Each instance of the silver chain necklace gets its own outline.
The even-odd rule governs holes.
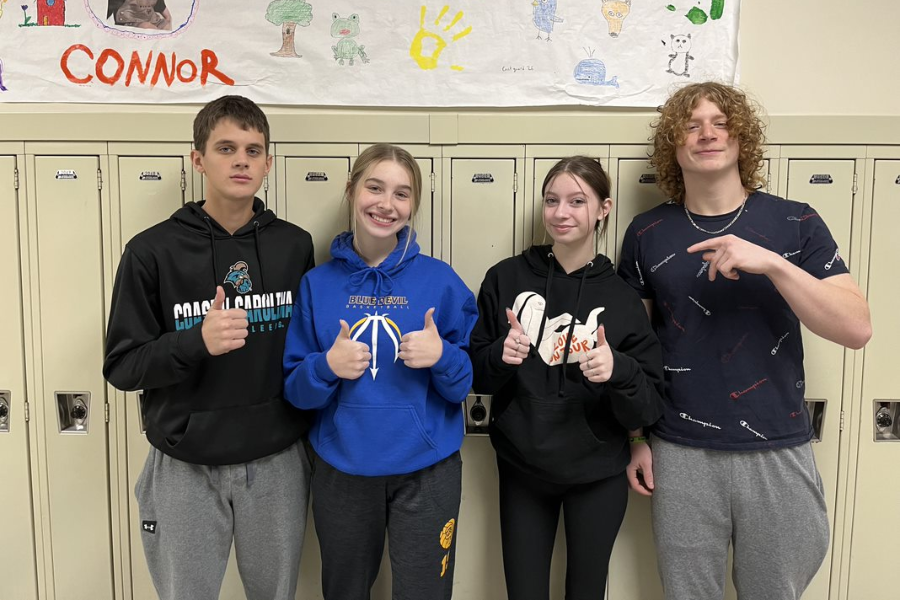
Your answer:
[[[689,221],[693,226],[693,227],[702,232],[711,235],[717,235],[722,233],[729,229],[736,222],[743,212],[748,196],[746,194],[742,203],[733,219],[721,229],[715,231],[711,231],[701,228],[693,219],[685,204],[683,207]]]

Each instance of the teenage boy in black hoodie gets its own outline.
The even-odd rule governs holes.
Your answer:
[[[681,88],[663,105],[655,129],[652,161],[659,174],[658,183],[671,200],[635,218],[625,235],[618,273],[643,297],[663,346],[668,392],[662,418],[653,428],[652,468],[647,444],[636,446],[635,458],[643,462],[643,484],[631,476],[633,488],[652,497],[653,523],[660,573],[667,600],[722,600],[729,543],[733,548],[733,578],[740,600],[798,600],[827,553],[829,530],[824,491],[810,444],[812,430],[805,402],[801,322],[817,335],[850,348],[861,348],[872,334],[867,302],[849,273],[822,218],[809,205],[772,196],[758,190],[764,140],[762,124],[753,105],[740,90],[718,83],[698,83]]]
[[[124,249],[113,292],[103,376],[119,390],[145,390],[142,411],[151,450],[135,489],[142,523],[141,535],[152,579],[161,599],[217,600],[232,542],[248,600],[294,600],[307,511],[310,469],[302,439],[308,428],[308,417],[283,399],[281,359],[295,292],[304,273],[313,267],[313,250],[310,234],[278,218],[255,196],[271,166],[268,120],[256,104],[240,96],[225,96],[206,105],[194,119],[193,167],[206,178],[206,201],[187,204],[169,219],[135,236]]]

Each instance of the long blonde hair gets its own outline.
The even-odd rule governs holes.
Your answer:
[[[362,152],[356,160],[352,169],[345,191],[345,198],[350,210],[350,226],[354,236],[354,246],[356,246],[356,213],[354,206],[356,191],[367,171],[383,161],[392,161],[404,168],[409,176],[411,185],[411,211],[408,224],[409,232],[404,250],[404,256],[413,237],[414,231],[414,219],[417,215],[421,199],[422,187],[422,178],[420,169],[417,162],[407,150],[391,144],[381,143],[371,146]]]

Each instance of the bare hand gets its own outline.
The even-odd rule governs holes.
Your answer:
[[[240,348],[245,345],[248,334],[248,327],[247,312],[242,309],[223,309],[225,296],[222,286],[217,286],[216,295],[202,323],[201,330],[201,335],[207,350],[212,356],[218,356]]]
[[[590,381],[594,383],[602,383],[609,380],[613,372],[614,360],[611,349],[605,338],[605,326],[599,325],[597,332],[597,343],[591,350],[579,357],[580,367],[585,377]]]
[[[340,379],[355,380],[362,376],[368,367],[372,357],[366,344],[351,340],[349,326],[344,320],[340,320],[341,329],[332,346],[326,354],[326,359],[330,368]]]
[[[690,253],[703,252],[702,259],[709,262],[708,276],[710,281],[715,281],[717,271],[727,279],[734,280],[740,279],[738,271],[754,274],[765,274],[770,270],[775,259],[780,258],[775,253],[741,238],[729,234],[698,243],[691,246],[686,251]]]
[[[407,367],[419,369],[432,367],[441,358],[443,350],[443,343],[433,319],[434,308],[432,307],[425,313],[424,326],[422,330],[410,332],[402,336],[401,340],[399,356]]]
[[[630,444],[631,454],[631,460],[629,464],[626,468],[626,473],[629,485],[634,491],[641,495],[647,496],[651,496],[654,488],[652,461],[652,452],[649,444],[642,442]]]
[[[525,333],[523,328],[517,319],[515,314],[511,309],[507,308],[506,313],[510,328],[503,345],[502,361],[507,364],[514,365],[520,365],[527,356],[530,350],[531,340]]]

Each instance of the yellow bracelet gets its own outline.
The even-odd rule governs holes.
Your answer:
[[[629,437],[628,439],[629,443],[646,443],[648,440],[648,438],[644,436],[637,436],[633,437]]]

